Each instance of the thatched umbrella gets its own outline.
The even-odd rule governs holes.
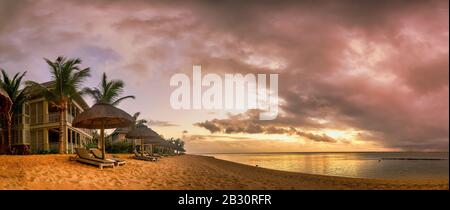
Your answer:
[[[147,144],[151,144],[155,139],[160,138],[159,134],[158,134],[147,126],[142,123],[140,123],[138,124],[126,134],[126,138],[129,139],[140,139],[141,141],[141,153],[143,156],[143,152],[144,142],[145,140]]]
[[[149,145],[150,145],[150,154],[153,154],[153,145],[155,145],[156,143],[156,145],[161,143],[162,142],[166,140],[162,139],[159,135],[155,137],[146,138],[144,141],[144,144]]]
[[[113,106],[109,104],[103,103],[98,103],[76,116],[72,123],[74,127],[82,128],[95,129],[100,129],[100,137],[102,145],[102,158],[105,159],[105,150],[104,129],[116,128],[120,128],[127,127],[134,123],[134,118],[124,111]]]
[[[174,144],[173,144],[166,140],[164,140],[159,143],[158,144],[158,145],[167,149],[170,150],[174,148]]]
[[[0,89],[0,113],[2,113],[9,112],[11,108],[12,104],[12,102],[7,92],[1,88]]]

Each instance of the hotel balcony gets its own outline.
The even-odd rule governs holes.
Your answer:
[[[56,112],[52,112],[54,113],[36,115],[34,116],[24,115],[22,114],[15,118],[15,123],[13,124],[18,125],[43,126],[52,124],[54,124],[50,126],[55,126],[57,123],[59,126],[60,118],[60,114]],[[66,122],[71,124],[74,118],[74,116],[70,114],[66,114]],[[92,131],[90,129],[76,128],[79,130],[87,134],[91,135]]]

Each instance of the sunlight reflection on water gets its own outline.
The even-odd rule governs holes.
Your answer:
[[[227,160],[244,164],[279,170],[335,176],[366,178],[423,180],[438,179],[448,179],[449,175],[449,168],[448,153],[283,153],[268,153],[266,154],[210,154],[207,156],[213,156],[219,159]],[[444,160],[396,160],[395,158],[434,159],[446,159]]]

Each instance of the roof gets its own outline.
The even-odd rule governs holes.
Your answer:
[[[107,138],[118,134],[127,134],[129,130],[129,128],[118,128],[114,130],[111,134],[107,135]]]
[[[30,99],[34,99],[38,98],[43,97],[43,95],[37,91],[32,89],[28,91],[28,96],[29,94]],[[89,108],[89,107],[85,100],[81,98],[74,101],[79,105],[85,110]],[[50,82],[46,82],[39,84],[47,88],[52,88],[54,82],[52,81],[48,81]]]
[[[150,128],[144,124],[143,123],[139,123],[132,129],[127,133],[126,138],[133,139],[140,139],[151,138],[155,138],[159,137],[159,134],[158,134]]]
[[[97,103],[92,107],[77,115],[72,122],[72,126],[80,128],[97,129],[106,129],[124,127],[128,127],[134,123],[134,118],[130,115],[124,111],[107,103]]]
[[[129,128],[118,128],[114,130],[111,134],[111,135],[116,134],[125,134],[129,132]]]

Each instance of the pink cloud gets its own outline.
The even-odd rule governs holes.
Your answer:
[[[143,111],[145,115],[169,121],[181,118],[194,124],[206,126],[207,122],[247,122],[244,127],[229,127],[228,132],[242,132],[253,133],[266,132],[279,133],[281,128],[296,127],[305,132],[316,129],[356,129],[372,134],[370,138],[386,148],[403,149],[448,149],[449,106],[448,23],[448,1],[367,1],[362,0],[324,1],[246,1],[238,3],[227,1],[213,2],[205,1],[104,1],[48,1],[41,3],[30,1],[1,1],[0,6],[0,67],[12,72],[29,70],[29,79],[48,80],[47,69],[41,57],[54,57],[61,55],[80,57],[97,72],[88,85],[93,86],[103,70],[115,78],[123,78],[129,84],[130,89],[138,98],[137,103],[126,106],[133,111]],[[190,73],[193,64],[201,64],[205,72],[230,73],[264,73],[275,72],[280,74],[280,97],[286,102],[280,107],[285,114],[278,119],[269,123],[254,121],[248,124],[248,119],[195,119],[187,113],[175,113],[167,108],[170,91],[167,81],[172,74],[180,72]],[[227,132],[215,123],[215,132]],[[327,123],[318,123],[313,119],[320,119]]]

